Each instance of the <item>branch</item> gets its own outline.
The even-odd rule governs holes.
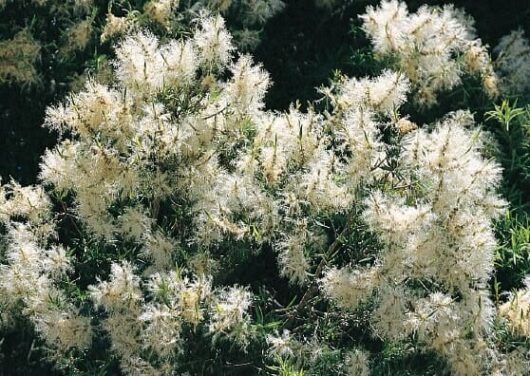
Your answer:
[[[342,239],[351,233],[354,216],[351,214],[345,226],[339,235],[335,239],[325,252],[315,271],[313,280],[300,301],[295,308],[293,312],[289,314],[287,321],[285,325],[288,329],[293,324],[297,314],[301,312],[312,298],[315,296],[318,291],[318,281],[322,275],[324,268],[327,264],[336,254],[342,244]]]
[[[214,117],[220,114],[225,111],[228,107],[229,106],[225,106],[216,112],[212,114],[206,116],[202,118],[202,120],[206,120],[210,118]]]

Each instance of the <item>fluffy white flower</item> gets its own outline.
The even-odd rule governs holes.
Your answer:
[[[294,355],[291,342],[292,341],[290,332],[288,330],[284,330],[281,335],[276,334],[274,335],[267,335],[266,340],[269,347],[268,351],[270,355],[274,356],[283,357],[289,357]]]
[[[500,85],[503,92],[510,94],[523,94],[528,93],[530,86],[530,44],[527,38],[524,38],[524,34],[523,30],[516,30],[507,35],[503,36],[494,50],[497,55],[495,62],[496,70],[500,77]]]
[[[228,98],[228,102],[234,110],[243,114],[254,114],[264,106],[263,100],[266,92],[269,86],[269,75],[258,65],[253,65],[250,56],[244,55],[230,68],[233,76],[231,81],[227,84],[226,91]]]
[[[232,55],[233,47],[230,34],[226,31],[224,19],[220,16],[216,16],[212,17],[206,17],[202,19],[197,30],[194,34],[194,42],[200,53],[200,60],[202,65],[209,68],[220,67],[226,66]]]
[[[355,349],[348,352],[346,358],[346,371],[348,376],[370,376],[370,365],[369,358],[368,354],[364,351],[360,349]]]
[[[163,61],[159,52],[159,43],[156,37],[145,32],[140,32],[129,36],[122,41],[116,51],[117,62],[115,63],[117,76],[120,81],[130,89],[136,91],[154,91],[158,90],[162,87],[164,80],[163,76],[164,70],[164,66]]]
[[[364,29],[372,41],[376,52],[383,56],[396,56],[400,69],[410,81],[415,91],[414,100],[421,105],[429,106],[436,102],[436,96],[440,91],[450,89],[460,83],[463,72],[478,73],[482,77],[485,91],[494,97],[497,92],[495,83],[496,77],[487,51],[479,39],[474,39],[473,27],[462,15],[449,4],[441,8],[421,6],[415,14],[409,14],[405,3],[394,0],[385,0],[376,8],[369,6],[365,14],[361,16]],[[464,59],[457,59],[460,54]]]
[[[74,312],[54,310],[38,315],[35,321],[36,329],[46,340],[49,343],[60,351],[64,352],[73,347],[83,350],[87,348],[90,344],[92,339],[92,334],[90,326],[90,319],[79,315]]]
[[[89,287],[91,297],[96,307],[102,306],[110,312],[114,311],[135,309],[142,300],[142,295],[139,284],[140,280],[134,273],[132,266],[125,262],[121,264],[113,263],[111,267],[110,281],[101,282],[97,285]]]
[[[333,268],[325,272],[324,276],[320,281],[320,285],[325,295],[336,302],[340,306],[347,309],[354,310],[364,301],[369,298],[373,292],[378,286],[379,282],[378,277],[379,271],[377,267],[367,269],[358,269],[350,270],[346,268],[339,269]]]
[[[217,295],[212,303],[212,314],[209,326],[209,331],[217,336],[222,335],[226,335],[233,338],[237,341],[243,344],[246,342],[247,332],[247,327],[249,323],[249,319],[247,311],[252,303],[252,295],[248,290],[240,287],[234,286],[222,291]]]

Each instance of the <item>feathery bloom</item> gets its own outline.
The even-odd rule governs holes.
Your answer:
[[[460,83],[463,72],[480,74],[485,91],[492,96],[497,95],[496,76],[486,48],[479,39],[475,39],[473,26],[463,14],[450,4],[441,8],[421,6],[415,14],[409,14],[406,4],[397,0],[384,0],[378,7],[368,6],[365,14],[359,17],[363,20],[363,28],[371,40],[375,50],[380,56],[395,56],[400,70],[410,81],[415,93],[414,100],[421,105],[429,106],[435,103],[439,92],[453,88]]]

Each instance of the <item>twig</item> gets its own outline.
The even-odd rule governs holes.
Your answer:
[[[27,362],[29,363],[31,355],[33,351],[35,343],[35,340],[32,340],[31,345],[28,352],[26,359]]]
[[[220,114],[226,110],[228,106],[225,106],[218,111],[212,114],[206,116],[202,118],[202,120],[206,120],[210,118],[214,117]]]

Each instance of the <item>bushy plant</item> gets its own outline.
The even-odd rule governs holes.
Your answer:
[[[494,50],[497,55],[496,64],[496,68],[501,78],[501,85],[505,94],[528,96],[530,91],[528,76],[530,67],[530,46],[528,40],[524,36],[524,31],[521,28],[501,38]]]
[[[377,54],[383,56],[393,56],[396,60],[396,65],[411,81],[415,92],[414,99],[419,105],[429,106],[437,101],[437,95],[440,91],[452,89],[461,82],[461,76],[465,73],[480,75],[485,92],[494,97],[497,93],[497,79],[492,67],[487,49],[474,35],[473,20],[449,4],[442,8],[421,6],[415,14],[409,14],[405,2],[392,1],[383,1],[378,8],[368,7],[366,14],[362,16],[363,28],[369,36]]]
[[[502,279],[501,288],[521,287],[526,268],[504,286],[502,273],[514,266],[508,259],[510,249],[524,259],[527,230],[523,223],[510,247],[503,235],[515,227],[507,213],[508,204],[498,192],[507,192],[503,177],[518,174],[495,149],[494,137],[518,150],[526,143],[512,144],[511,124],[523,124],[524,111],[504,103],[488,114],[487,128],[477,125],[470,110],[451,111],[430,124],[421,124],[407,108],[423,110],[460,82],[464,68],[481,76],[483,91],[496,95],[495,72],[486,49],[470,32],[470,26],[454,8],[423,8],[411,16],[399,2],[386,1],[361,17],[380,57],[390,67],[370,77],[350,77],[338,74],[328,87],[321,87],[322,100],[303,111],[297,104],[282,112],[267,111],[264,100],[271,83],[269,74],[251,56],[239,53],[222,16],[201,13],[187,25],[191,28],[160,37],[141,27],[142,14],[108,15],[103,40],[124,33],[115,43],[114,59],[105,74],[89,78],[82,88],[46,110],[45,125],[59,135],[58,144],[42,155],[38,184],[25,186],[11,180],[0,187],[0,211],[3,240],[0,250],[0,329],[8,340],[1,345],[14,346],[10,333],[22,331],[34,341],[29,352],[59,373],[148,375],[197,374],[360,375],[393,373],[397,374],[512,375],[528,371],[529,286],[509,294],[491,287],[492,275]],[[142,9],[159,28],[173,24],[177,2],[154,1]],[[485,131],[497,120],[507,129],[498,133]]]
[[[161,38],[172,38],[190,34],[195,27],[193,20],[201,16],[223,14],[234,37],[234,43],[248,51],[254,49],[260,40],[263,27],[267,20],[280,11],[284,5],[280,0],[238,0],[218,1],[188,0],[144,0],[132,1],[85,0],[81,1],[67,0],[17,1],[7,0],[0,3],[0,118],[3,135],[1,145],[0,172],[4,179],[12,175],[26,184],[34,183],[38,168],[38,156],[48,147],[53,146],[56,137],[41,127],[46,107],[62,99],[68,92],[81,90],[89,76],[95,77],[102,82],[110,79],[111,72],[110,61],[114,58],[111,46],[126,34],[146,28]],[[25,148],[33,149],[36,153],[27,153]]]

